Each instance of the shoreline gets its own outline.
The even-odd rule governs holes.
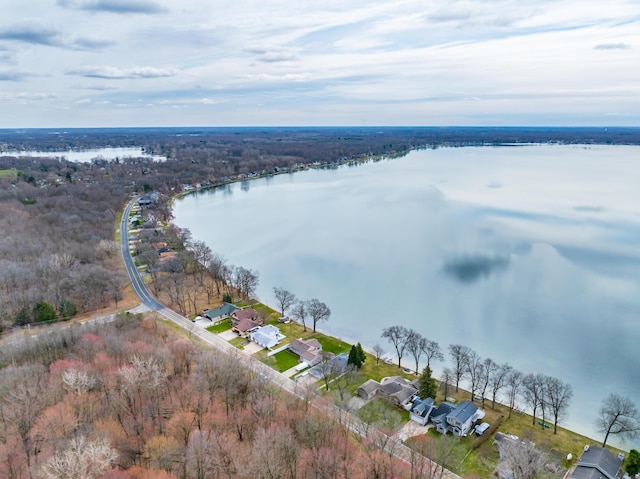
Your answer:
[[[341,325],[346,324],[347,319],[341,318],[340,322],[317,327],[318,331],[323,333],[351,343],[361,342],[369,352],[376,342],[383,346],[387,351],[391,351],[394,356],[393,348],[388,347],[388,342],[382,339],[376,340],[367,339],[362,336],[352,335],[345,335],[336,331],[342,329]],[[583,403],[574,403],[571,407],[570,417],[579,418],[586,417],[584,414],[585,407],[579,405]],[[575,424],[571,426],[577,433],[586,434],[579,431],[585,431],[590,436],[599,437],[590,431],[590,421],[580,421],[585,427],[576,427]],[[264,178],[264,175],[252,178],[240,178],[216,184],[208,185],[206,189],[214,187],[223,186],[227,184],[254,179]],[[562,146],[574,148],[581,146],[576,144],[563,145],[559,145],[551,143],[524,143],[519,145],[524,146],[528,145],[539,146]],[[438,367],[437,362],[434,371],[434,377],[438,377],[442,370],[447,365],[448,361],[446,360]],[[197,191],[184,191],[171,196],[171,202],[188,194],[199,192]],[[353,160],[345,160],[339,163],[332,163],[327,169],[333,169],[353,162]],[[472,148],[486,148],[488,146],[492,149],[497,147],[493,145],[468,145]],[[405,355],[402,362],[405,367],[413,360]],[[363,164],[371,161],[374,157],[369,157],[357,162]],[[542,372],[539,368],[538,371],[529,371],[530,367],[525,367],[525,373],[532,372]],[[407,154],[414,150],[425,149],[420,146],[406,152]],[[582,146],[594,147],[599,145],[587,144]],[[620,447],[626,448],[633,447],[626,444]],[[312,168],[303,168],[298,171],[305,171]],[[377,337],[380,338],[381,331],[377,331]],[[317,167],[322,169],[327,168],[327,165]],[[447,354],[446,343],[443,353]],[[262,291],[262,295],[268,295],[266,291]],[[442,146],[438,148],[444,149],[449,147]],[[267,176],[275,176],[276,174],[269,174]],[[590,410],[595,411],[590,405]],[[278,175],[286,172],[278,172]],[[173,212],[173,202],[171,206]],[[632,443],[632,441],[627,441],[627,443]],[[408,368],[412,370],[413,366]],[[334,320],[331,318],[330,323]],[[332,327],[337,325],[338,328]],[[259,293],[258,298],[261,298]],[[552,369],[551,374],[554,374]],[[288,171],[285,173],[292,173]]]

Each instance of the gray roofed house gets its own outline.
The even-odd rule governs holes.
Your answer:
[[[223,302],[219,308],[212,309],[208,309],[203,311],[203,315],[208,318],[214,322],[218,321],[230,315],[239,308],[232,304],[227,302]]]
[[[417,394],[419,381],[410,381],[400,376],[393,376],[383,378],[380,383],[373,380],[369,380],[362,384],[358,389],[358,395],[364,399],[371,399],[377,395],[387,400],[397,406],[404,407],[408,409],[407,405],[411,400]]]
[[[436,425],[437,431],[443,434],[447,433],[449,429],[449,425],[447,422],[446,418],[449,413],[454,410],[456,406],[448,402],[442,402],[435,410],[431,412],[431,422]]]
[[[261,327],[252,332],[250,335],[251,340],[264,348],[270,349],[277,345],[281,340],[285,337],[276,326],[270,325],[266,325],[268,326]]]
[[[454,435],[459,436],[463,436],[470,430],[472,426],[479,418],[484,417],[484,411],[480,410],[476,405],[468,401],[463,401],[452,410],[446,417],[446,421]]]
[[[404,407],[417,393],[418,389],[418,386],[415,381],[410,381],[401,376],[383,377],[379,390],[379,393],[386,399],[398,406]]]
[[[424,426],[427,423],[432,412],[435,408],[434,402],[432,398],[427,398],[423,400],[416,398],[410,411],[410,419]]]
[[[331,353],[325,353],[332,356],[328,359],[330,362],[328,369],[322,364],[317,364],[311,368],[308,372],[310,375],[320,380],[324,376],[326,371],[331,371],[332,374],[341,375],[345,371],[347,364],[348,360],[348,356],[345,352],[335,356]]]
[[[576,467],[571,476],[571,479],[615,479],[619,474],[623,459],[618,457],[605,448],[596,446],[592,446],[587,448],[577,462]]]
[[[358,396],[365,400],[369,400],[373,398],[376,394],[381,384],[371,378],[364,383],[358,387],[357,392]]]
[[[315,339],[310,339],[306,340],[300,339],[293,339],[287,346],[290,351],[299,356],[300,361],[312,366],[318,363],[322,358],[322,345]]]

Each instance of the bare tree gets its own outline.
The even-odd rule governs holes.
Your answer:
[[[255,291],[259,282],[259,275],[257,271],[252,270],[241,267],[233,267],[233,281],[235,288],[239,291],[243,298],[248,299]]]
[[[308,301],[307,306],[307,311],[313,323],[313,330],[315,333],[317,323],[321,321],[327,321],[331,314],[331,311],[328,306],[324,303],[314,298]]]
[[[296,301],[296,296],[291,292],[283,288],[279,287],[274,287],[273,289],[275,298],[279,302],[282,314],[282,316],[286,316],[286,309],[290,308]]]
[[[423,351],[427,359],[427,367],[430,367],[430,362],[433,360],[444,361],[444,356],[437,341],[427,339],[424,343]]]
[[[506,438],[499,443],[498,447],[500,455],[500,460],[498,468],[515,479],[536,479],[543,476],[545,466],[547,459],[543,451],[536,449],[534,443]]]
[[[485,405],[486,392],[492,379],[494,372],[499,369],[499,365],[489,358],[486,358],[482,364],[482,372],[480,380],[479,388],[482,400],[482,406],[484,409]]]
[[[554,417],[554,434],[557,434],[557,426],[559,421],[562,420],[567,411],[571,399],[573,395],[572,387],[568,384],[554,377],[547,377],[545,390],[546,398],[546,402],[548,403]]]
[[[419,360],[421,356],[426,345],[426,340],[421,334],[416,331],[412,329],[408,329],[407,334],[405,340],[406,348],[413,357],[415,361],[415,375],[419,374]]]
[[[499,366],[490,373],[490,388],[492,395],[492,409],[495,409],[496,399],[499,392],[502,389],[506,386],[509,376],[514,369],[507,363],[504,364]]]
[[[306,317],[308,316],[307,305],[307,301],[299,300],[293,306],[292,313],[295,319],[303,325],[304,332],[308,331],[307,330],[306,323]]]
[[[444,369],[440,377],[440,381],[439,388],[443,390],[444,400],[446,401],[448,397],[449,393],[449,387],[452,386],[452,382],[455,376],[453,372],[450,368],[444,368]]]
[[[506,378],[506,382],[508,398],[509,414],[509,419],[515,406],[516,400],[518,396],[522,386],[523,379],[523,375],[519,370],[512,369],[508,374]]]
[[[398,358],[398,367],[401,368],[401,362],[407,342],[408,330],[403,326],[394,325],[383,329],[381,337],[388,339],[392,343],[396,350]]]
[[[57,453],[44,464],[41,469],[41,476],[45,479],[58,479],[79,478],[92,479],[102,477],[106,471],[110,469],[113,465],[118,456],[117,451],[111,447],[108,441],[104,438],[89,442],[83,436],[73,439],[70,445],[64,450]]]
[[[598,430],[606,435],[605,436],[601,447],[605,447],[608,439],[611,434],[630,439],[636,438],[640,429],[640,417],[636,405],[628,398],[612,393],[603,400],[599,413],[599,417],[597,422]]]
[[[469,347],[461,345],[450,345],[448,350],[453,361],[453,376],[455,379],[455,391],[458,392],[460,380],[467,374],[469,357],[471,350]]]
[[[544,388],[545,390],[545,377],[541,374],[528,374],[522,379],[523,393],[523,397],[526,403],[532,409],[532,424],[535,425],[537,409],[543,407],[543,403],[545,399]]]
[[[382,346],[381,346],[377,343],[373,346],[373,350],[376,360],[376,365],[378,365],[381,357],[384,353],[385,352]]]
[[[473,350],[469,349],[466,366],[468,375],[470,379],[471,383],[470,392],[472,401],[475,400],[476,393],[478,389],[484,375],[484,365],[483,361],[479,355]]]

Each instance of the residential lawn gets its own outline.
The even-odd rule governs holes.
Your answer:
[[[218,334],[228,330],[232,328],[232,326],[229,318],[226,318],[219,323],[208,327],[206,329],[207,331]]]
[[[244,348],[244,345],[248,342],[246,338],[241,337],[237,337],[229,341],[228,342],[232,345],[241,350],[245,349]]]
[[[409,412],[403,409],[394,406],[386,400],[378,398],[371,401],[358,410],[358,415],[361,420],[368,424],[372,424],[387,430],[397,430],[409,420]]]
[[[323,350],[324,351],[333,353],[337,355],[344,352],[348,353],[351,348],[351,345],[345,342],[333,337],[327,336],[321,333],[316,332],[307,337],[314,338],[318,340],[322,346]]]
[[[271,356],[271,358],[275,359],[276,367],[275,367],[279,372],[283,372],[295,366],[300,362],[298,356],[285,349],[276,354]]]
[[[261,303],[257,303],[252,306],[253,310],[254,309],[259,313],[264,320],[265,323],[276,320],[280,317],[280,314],[271,308]]]
[[[18,173],[18,170],[16,169],[3,169],[5,170],[0,170],[0,177],[8,176],[12,176],[17,177]]]

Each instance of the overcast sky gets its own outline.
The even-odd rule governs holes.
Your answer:
[[[466,0],[339,0],[310,1],[301,0],[1,0],[0,5],[0,127],[196,126],[301,125],[640,125],[640,3],[636,0]]]

